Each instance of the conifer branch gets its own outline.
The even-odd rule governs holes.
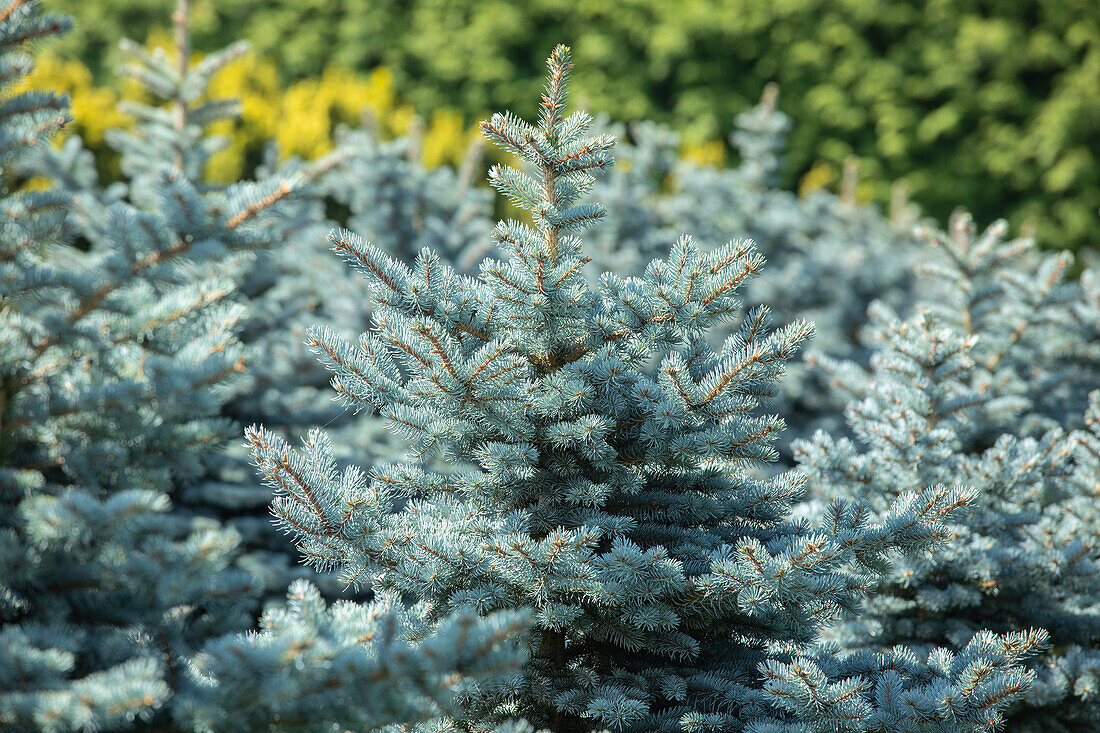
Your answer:
[[[27,4],[28,0],[11,0],[7,8],[6,8],[0,12],[0,23],[7,21],[11,16],[14,13],[22,7]]]

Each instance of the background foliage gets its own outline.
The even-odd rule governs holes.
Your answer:
[[[365,113],[383,136],[390,137],[418,131],[425,165],[459,162],[472,136],[455,110],[437,110],[425,126],[418,120],[412,107],[398,98],[391,70],[381,66],[363,75],[336,67],[327,68],[320,76],[282,85],[275,60],[247,52],[214,75],[207,93],[210,97],[240,99],[240,116],[211,124],[209,133],[228,137],[228,145],[211,158],[206,172],[210,179],[227,184],[245,176],[262,161],[265,145],[274,141],[284,155],[315,159],[333,149],[335,131],[340,124],[357,124]],[[129,127],[133,121],[117,108],[120,101],[148,101],[140,86],[112,74],[108,84],[97,84],[91,68],[82,61],[46,52],[27,84],[32,88],[64,91],[71,96],[73,120],[61,137],[76,134],[95,155],[101,173],[114,180],[119,177],[117,153],[105,143],[104,134],[108,129]],[[150,33],[147,48],[168,48],[171,40],[166,32]]]
[[[69,25],[30,0],[0,2],[0,730],[356,730],[532,733],[519,716],[560,733],[708,730],[729,733],[984,733],[1006,718],[1013,733],[1100,733],[1100,512],[1100,269],[1075,270],[1071,253],[1042,252],[1000,220],[982,232],[961,212],[942,231],[898,194],[887,217],[864,201],[883,183],[846,156],[837,196],[834,162],[823,158],[796,179],[787,139],[793,128],[775,84],[733,121],[731,166],[699,165],[730,157],[701,114],[663,123],[566,114],[567,48],[556,47],[538,128],[498,113],[481,130],[507,151],[487,177],[513,206],[496,230],[481,145],[466,146],[468,109],[431,106],[440,71],[365,62],[295,78],[275,55],[191,45],[186,0],[179,0],[172,38],[154,25],[138,30],[122,74],[58,55],[25,87],[40,42]],[[523,84],[523,59],[544,39],[508,8],[491,17],[433,5],[387,16],[395,43],[429,19],[452,27],[431,62],[485,31],[533,39],[530,51],[471,47],[462,62],[493,57]],[[625,23],[660,22],[664,9],[630,4],[581,14],[612,43]],[[295,565],[268,514],[269,507],[318,569],[343,568],[346,581]],[[210,39],[240,2],[196,8]],[[650,60],[623,73],[650,73],[655,25],[626,50]],[[770,47],[703,47],[689,52],[760,59]],[[355,9],[336,4],[314,8],[336,34]],[[79,120],[59,147],[46,143],[68,111],[71,91]],[[674,115],[683,80],[660,91],[655,116]],[[368,48],[334,36],[313,41],[358,53]],[[793,359],[814,321],[811,356]],[[325,251],[328,230],[351,269]],[[756,11],[771,19],[808,4]],[[248,445],[226,445],[248,425]]]
[[[1093,0],[909,0],[875,4],[859,0],[720,0],[594,2],[478,0],[398,2],[394,0],[310,0],[274,3],[257,0],[196,0],[193,15],[196,48],[210,50],[244,37],[265,57],[277,59],[280,83],[320,77],[320,90],[337,84],[328,65],[365,73],[382,64],[392,71],[394,84],[422,116],[440,108],[454,108],[448,129],[461,130],[489,110],[507,108],[529,115],[540,86],[542,55],[558,41],[572,44],[578,67],[574,90],[588,105],[622,120],[651,119],[676,122],[690,141],[717,140],[732,129],[734,115],[756,102],[766,81],[777,81],[785,91],[780,107],[794,119],[783,183],[789,188],[809,189],[833,185],[849,155],[860,159],[863,198],[886,202],[891,181],[903,179],[924,211],[942,221],[956,204],[968,206],[980,224],[1005,215],[1014,227],[1033,220],[1043,244],[1076,249],[1100,231],[1096,213],[1100,203],[1100,19]],[[118,57],[113,45],[122,37],[140,37],[167,17],[170,0],[54,0],[54,8],[74,14],[78,26],[64,46],[70,58],[79,55],[97,82],[106,82]]]

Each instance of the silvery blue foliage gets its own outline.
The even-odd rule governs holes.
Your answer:
[[[875,513],[892,511],[892,504],[907,491],[948,482],[975,491],[975,508],[956,525],[952,541],[932,557],[899,561],[862,611],[836,630],[838,641],[848,649],[892,649],[895,645],[964,647],[977,632],[1017,633],[1040,626],[1050,634],[1051,648],[1033,663],[1037,682],[1007,714],[1010,731],[1097,731],[1097,687],[1100,668],[1100,518],[1096,506],[1100,475],[1097,460],[1096,392],[1086,415],[1087,389],[1100,387],[1094,337],[1100,321],[1089,271],[1077,282],[1064,279],[1068,256],[1035,253],[1025,240],[1005,241],[1002,222],[977,237],[968,216],[955,216],[948,233],[928,236],[941,255],[924,266],[930,300],[904,321],[882,305],[873,306],[867,331],[874,353],[869,368],[822,358],[833,388],[853,396],[846,412],[850,438],[819,433],[794,445],[799,466],[809,477],[810,495],[821,502],[853,497],[867,501]]]
[[[349,209],[348,226],[366,236],[378,247],[400,261],[412,261],[423,247],[429,246],[461,272],[472,270],[491,248],[492,212],[491,191],[471,185],[480,168],[482,145],[471,146],[462,167],[456,171],[446,166],[428,168],[421,162],[419,136],[415,129],[407,136],[383,142],[368,119],[361,129],[340,131],[336,141],[343,154],[343,162],[326,181],[327,194]]]
[[[160,178],[170,176],[187,186],[190,210],[163,220],[167,236],[182,239],[187,249],[179,253],[182,278],[217,277],[223,284],[222,300],[233,305],[234,377],[199,393],[207,395],[209,415],[219,417],[220,431],[201,447],[201,463],[171,491],[177,508],[223,521],[236,532],[249,552],[246,563],[271,591],[281,596],[291,577],[307,574],[290,557],[265,516],[270,494],[253,479],[243,456],[227,452],[226,438],[239,424],[300,406],[303,383],[314,397],[324,385],[316,381],[315,370],[295,369],[293,360],[276,358],[273,333],[290,329],[303,312],[317,311],[314,281],[300,276],[301,261],[329,226],[311,181],[336,163],[325,159],[307,167],[292,161],[279,169],[261,168],[257,182],[227,185],[210,182],[205,174],[211,155],[225,145],[226,139],[206,133],[209,124],[234,117],[240,111],[237,100],[211,98],[208,87],[212,76],[247,50],[239,43],[192,64],[184,61],[189,55],[187,16],[177,18],[175,50],[147,51],[131,41],[122,44],[129,60],[122,73],[144,86],[148,102],[123,104],[123,110],[135,120],[132,128],[109,130],[106,139],[117,149],[124,180],[101,187],[91,157],[73,137],[61,149],[45,148],[26,162],[24,171],[49,177],[70,196],[69,235],[94,251],[105,247],[118,230],[109,213],[116,203],[146,215],[163,215],[166,194],[185,199],[164,189]],[[226,232],[240,228],[251,229],[238,243],[229,243]],[[205,229],[195,229],[200,210],[211,219]],[[267,385],[273,383],[282,399],[270,401]],[[301,346],[298,366],[308,361]]]
[[[438,720],[453,708],[456,693],[489,679],[514,672],[524,659],[511,637],[528,626],[525,614],[504,611],[482,618],[469,612],[448,618],[424,639],[424,630],[415,613],[405,608],[398,597],[386,596],[364,605],[340,600],[329,609],[317,589],[304,580],[296,580],[288,591],[286,607],[269,611],[260,621],[260,633],[224,638],[208,645],[196,658],[175,713],[179,726],[202,733],[254,733],[258,731],[306,732],[362,730],[408,731],[414,723],[419,731],[441,730]],[[529,733],[529,728],[503,725],[496,733]]]
[[[490,170],[490,183],[533,219],[499,223],[493,236],[507,259],[484,259],[477,278],[460,273],[428,248],[406,265],[343,229],[330,234],[334,249],[367,279],[376,323],[354,343],[323,327],[311,331],[310,342],[331,374],[333,388],[349,408],[378,410],[410,442],[408,461],[340,471],[324,432],[311,432],[299,451],[263,427],[247,431],[256,466],[279,495],[272,510],[311,562],[382,593],[403,593],[424,602],[429,623],[453,613],[534,608],[534,630],[522,637],[531,657],[521,672],[466,691],[454,716],[462,730],[484,730],[517,715],[557,733],[607,728],[634,731],[991,731],[1035,676],[1018,665],[1045,643],[1043,633],[978,634],[957,654],[940,648],[920,656],[906,649],[848,654],[817,643],[820,630],[854,612],[895,554],[916,558],[940,544],[974,493],[946,486],[922,487],[878,513],[866,502],[834,501],[807,522],[790,519],[791,506],[805,490],[797,473],[758,479],[751,468],[775,461],[774,440],[784,421],[758,411],[812,328],[800,321],[772,331],[766,307],[743,310],[737,297],[764,262],[747,239],[704,250],[684,236],[635,278],[604,274],[595,288],[583,275],[588,259],[579,234],[605,217],[603,206],[583,201],[595,178],[611,165],[613,138],[585,135],[592,121],[585,113],[564,114],[570,55],[554,49],[537,127],[503,113],[481,124],[486,137],[530,165],[530,174],[502,164]],[[706,335],[723,324],[732,334],[714,349]]]
[[[280,235],[281,242],[254,268],[242,291],[249,296],[250,319],[241,333],[256,367],[226,410],[239,423],[261,422],[295,439],[305,437],[309,426],[325,425],[340,464],[386,462],[404,454],[404,443],[377,415],[352,415],[329,396],[327,376],[305,344],[309,326],[322,327],[350,337],[371,327],[372,311],[361,297],[361,277],[330,254],[324,234],[332,224],[322,216],[323,208],[346,208],[348,222],[370,233],[375,242],[398,260],[412,260],[423,246],[429,243],[460,269],[471,269],[491,247],[491,191],[470,185],[481,164],[482,144],[472,146],[460,169],[424,167],[420,159],[420,141],[415,129],[406,137],[382,142],[368,117],[360,130],[339,129],[334,152],[317,162],[305,164],[293,160],[277,163],[274,149],[259,176],[298,171],[310,184],[296,192],[296,201],[317,211],[294,232]],[[242,464],[240,449],[218,466],[219,481],[206,482],[190,493],[198,501],[209,501],[208,494],[235,497],[266,509],[271,500],[269,490],[254,491],[255,475]],[[272,552],[286,549],[286,541],[272,533],[268,516],[237,517],[235,525],[249,524],[247,535]],[[279,563],[284,579],[292,571],[267,555],[257,569],[270,571]],[[348,590],[316,577],[330,597]]]
[[[327,611],[316,590],[300,582],[292,587],[289,609],[269,612],[260,635],[239,636],[253,625],[263,584],[280,575],[277,567],[242,558],[239,532],[201,513],[194,498],[209,486],[210,455],[234,424],[223,417],[250,353],[237,334],[271,314],[258,307],[248,314],[239,291],[248,289],[290,300],[296,286],[262,282],[271,270],[252,267],[252,253],[316,224],[315,201],[299,188],[310,176],[279,173],[260,183],[213,186],[198,179],[211,146],[196,130],[232,104],[198,101],[208,75],[236,51],[190,66],[140,52],[134,74],[168,95],[168,115],[157,107],[133,108],[141,122],[132,134],[114,136],[132,180],[105,190],[99,187],[82,149],[73,142],[56,151],[37,144],[65,119],[66,100],[50,93],[14,96],[0,119],[5,215],[0,234],[0,264],[5,287],[0,309],[0,724],[3,730],[286,729],[321,730],[335,720],[366,727],[407,725],[446,711],[455,694],[514,669],[521,657],[503,638],[526,625],[523,613],[502,613],[483,620],[460,614],[428,631],[391,596],[363,608],[344,602]],[[0,68],[12,82],[31,69],[23,45],[66,28],[67,20],[38,13],[37,3],[14,0],[0,8]],[[6,188],[17,170],[52,172],[58,185],[45,193],[10,193]],[[373,705],[333,708],[328,686],[337,680],[372,696]],[[82,248],[60,244],[66,234],[79,238]],[[249,488],[221,486],[222,496]]]
[[[293,434],[304,433],[307,425],[336,423],[342,452],[386,456],[396,451],[389,433],[372,425],[349,425],[338,406],[323,397],[328,383],[304,345],[305,328],[316,320],[351,333],[364,327],[363,314],[345,307],[356,299],[351,276],[327,254],[323,236],[332,225],[325,215],[326,179],[350,157],[343,149],[309,164],[293,159],[281,162],[273,146],[256,172],[257,185],[270,193],[256,204],[272,206],[246,257],[226,259],[213,250],[188,263],[192,272],[215,272],[232,283],[230,298],[241,306],[234,329],[240,353],[236,379],[217,390],[217,411],[229,426],[265,420]],[[61,149],[44,149],[24,166],[28,172],[48,176],[73,197],[69,220],[73,235],[93,245],[111,234],[103,216],[110,204],[121,200],[148,211],[158,207],[155,176],[165,170],[182,171],[192,187],[210,202],[239,188],[209,181],[206,172],[211,155],[225,144],[224,138],[207,133],[210,123],[234,118],[240,111],[237,100],[210,98],[209,81],[215,73],[247,50],[238,43],[195,64],[180,64],[189,47],[185,14],[177,26],[176,55],[158,49],[150,53],[134,43],[123,43],[130,59],[123,74],[145,85],[149,103],[127,103],[124,110],[137,121],[132,129],[108,131],[108,140],[118,150],[125,179],[105,188],[99,184],[91,157],[74,138]],[[269,521],[270,492],[256,481],[242,449],[219,440],[204,451],[201,471],[177,490],[176,503],[194,512],[220,519],[240,534],[248,555],[241,560],[278,598],[291,578],[312,574],[297,564]],[[314,576],[331,595],[340,589]]]
[[[17,166],[48,147],[37,143],[66,115],[61,97],[39,93],[6,98],[2,117],[4,211],[0,250],[5,286],[0,315],[0,444],[0,727],[14,730],[120,728],[153,718],[170,697],[186,656],[210,637],[247,626],[255,585],[251,575],[233,567],[238,535],[222,526],[171,513],[168,498],[176,485],[200,475],[207,446],[222,439],[229,425],[218,417],[222,391],[240,368],[241,350],[233,331],[244,313],[231,297],[235,281],[216,270],[219,261],[229,268],[264,230],[271,189],[246,183],[210,197],[197,190],[178,170],[166,168],[146,179],[148,208],[138,208],[112,192],[87,197],[107,205],[73,218],[89,233],[87,250],[59,243],[65,232],[57,213],[83,206],[58,189],[28,194],[8,193]],[[12,0],[0,8],[0,44],[5,84],[12,84],[31,69],[24,44],[67,28],[67,21],[37,12],[37,3]]]
[[[730,141],[740,154],[741,164],[724,170],[684,164],[677,170],[674,187],[678,194],[673,217],[680,227],[697,237],[709,239],[721,231],[741,231],[757,241],[770,266],[750,287],[746,296],[769,305],[777,318],[809,317],[815,324],[815,348],[838,355],[858,352],[858,329],[868,305],[878,299],[896,308],[908,305],[914,247],[912,237],[901,233],[873,208],[857,206],[854,201],[821,189],[801,197],[777,187],[789,119],[776,108],[777,88],[770,86],[757,106],[739,115]]]
[[[345,211],[348,225],[368,233],[374,243],[400,261],[412,261],[424,246],[431,246],[462,272],[473,267],[491,247],[491,191],[471,185],[481,166],[482,144],[471,146],[459,170],[446,167],[426,168],[421,160],[421,142],[416,124],[406,136],[383,142],[372,120],[365,113],[361,129],[338,129],[334,166],[317,180],[312,192]],[[320,305],[315,311],[302,310],[292,324],[295,339],[294,364],[300,373],[310,375],[310,390],[300,390],[300,404],[253,414],[250,420],[278,428],[284,433],[303,438],[309,426],[325,424],[341,462],[387,462],[404,453],[404,443],[375,415],[351,415],[329,397],[327,376],[304,345],[309,326],[322,326],[349,337],[370,328],[373,312],[361,296],[361,278],[331,255],[323,233],[308,240],[310,266],[302,267],[300,256],[294,259],[300,271],[280,282],[310,282]],[[286,349],[285,327],[269,330],[272,349]],[[281,384],[269,383],[266,390],[272,400],[286,400]]]
[[[778,90],[770,85],[759,104],[738,116],[731,142],[740,155],[740,164],[729,168],[713,168],[678,159],[679,138],[672,132],[647,123],[630,126],[625,171],[615,170],[595,187],[596,196],[611,204],[608,216],[594,229],[592,258],[612,271],[639,275],[650,258],[668,249],[680,233],[690,234],[697,242],[722,242],[732,231],[751,238],[770,265],[745,286],[745,298],[768,306],[777,322],[803,318],[815,323],[814,350],[834,357],[867,360],[858,335],[869,304],[877,299],[899,309],[912,302],[914,239],[875,211],[821,189],[802,197],[777,187],[789,118],[775,108]],[[788,417],[793,436],[807,435],[817,427],[839,428],[836,417],[844,408],[818,376],[793,361],[773,408]],[[778,442],[783,460],[789,460],[786,438]]]
[[[597,119],[595,125],[616,137],[616,165],[593,183],[593,198],[604,203],[607,212],[602,220],[593,228],[586,242],[586,251],[592,259],[588,270],[597,279],[604,272],[613,272],[624,276],[641,274],[652,259],[667,253],[680,234],[671,218],[668,186],[671,173],[678,168],[679,136],[670,130],[652,122],[640,122],[629,125],[613,125],[602,119]]]
[[[931,252],[920,259],[923,299],[934,313],[961,332],[978,336],[974,354],[973,387],[998,398],[983,408],[979,423],[995,431],[1009,424],[1016,435],[1034,435],[1053,426],[1078,427],[1089,392],[1100,386],[1100,272],[1088,268],[1076,279],[1067,276],[1074,259],[1069,252],[1040,252],[1029,238],[1006,239],[1007,225],[1000,220],[979,235],[970,216],[958,211],[944,233],[924,228],[921,234],[929,242]]]

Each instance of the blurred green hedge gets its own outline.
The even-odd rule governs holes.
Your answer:
[[[278,59],[285,82],[318,74],[329,62],[365,71],[381,63],[394,71],[396,88],[422,115],[438,107],[459,108],[472,119],[490,110],[511,109],[528,117],[542,77],[543,58],[556,42],[570,43],[576,60],[574,88],[590,108],[623,120],[647,118],[673,122],[697,142],[729,132],[733,116],[756,100],[769,79],[781,85],[780,107],[795,119],[786,169],[790,188],[831,185],[847,156],[858,156],[864,192],[885,203],[891,181],[902,179],[925,212],[942,219],[958,204],[970,208],[981,222],[1005,215],[1017,227],[1030,219],[1045,244],[1072,248],[1100,241],[1100,6],[1098,0],[588,0],[582,3],[559,0],[193,0],[196,48],[211,49],[243,36],[261,53]],[[79,27],[66,43],[100,74],[110,70],[112,48],[123,34],[142,39],[150,26],[165,23],[174,0],[53,0],[53,6],[77,16]]]

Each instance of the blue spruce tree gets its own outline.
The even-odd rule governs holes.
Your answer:
[[[819,190],[802,197],[778,187],[790,120],[776,108],[778,88],[771,84],[758,105],[739,115],[730,141],[741,157],[738,165],[728,168],[713,168],[677,159],[678,136],[649,123],[630,126],[631,143],[625,146],[626,170],[615,169],[594,188],[596,196],[610,204],[608,215],[592,232],[592,258],[606,269],[640,275],[650,258],[668,250],[681,232],[701,243],[721,242],[733,231],[751,238],[770,265],[746,285],[745,298],[768,306],[777,322],[804,318],[815,322],[815,349],[835,357],[866,361],[868,354],[858,338],[868,304],[877,299],[899,309],[911,304],[913,291],[912,260],[919,251],[913,240],[872,208],[859,206],[829,191]],[[788,419],[793,436],[808,436],[817,427],[837,429],[843,405],[819,376],[796,361],[790,365],[775,405]],[[790,460],[787,436],[776,441],[784,463]]]
[[[181,265],[217,226],[234,249],[245,245],[266,192],[239,189],[218,215],[210,212],[187,182],[167,171],[155,182],[161,208],[145,213],[119,201],[101,213],[103,238],[87,251],[55,242],[62,232],[59,212],[73,205],[62,192],[12,193],[16,166],[64,116],[63,99],[40,93],[5,97],[2,117],[4,208],[0,253],[4,286],[0,325],[0,367],[4,396],[0,411],[0,503],[0,727],[18,730],[116,728],[153,716],[175,690],[185,655],[209,636],[248,626],[252,577],[230,566],[238,538],[220,526],[177,518],[168,511],[170,487],[201,472],[202,455],[229,427],[219,419],[217,392],[239,369],[240,349],[232,334],[241,309],[229,301],[233,281],[216,275],[197,276]],[[65,20],[38,12],[37,3],[13,0],[0,9],[0,33],[5,85],[15,84],[31,67],[23,46],[68,26]]]
[[[247,242],[227,247],[227,233],[212,229],[196,232],[189,221],[166,221],[184,240],[199,237],[197,253],[188,256],[188,271],[223,278],[239,311],[232,330],[239,350],[236,377],[211,393],[224,429],[202,454],[202,469],[173,490],[175,507],[219,520],[239,533],[247,554],[241,561],[262,580],[274,599],[282,596],[291,578],[309,574],[295,564],[267,517],[270,492],[258,485],[243,452],[223,439],[258,418],[278,422],[285,414],[325,422],[337,414],[333,409],[305,411],[305,406],[323,403],[317,398],[326,387],[301,343],[306,321],[330,316],[325,307],[337,299],[322,297],[322,292],[339,292],[339,283],[351,281],[317,244],[329,228],[319,181],[343,160],[339,152],[308,166],[292,160],[281,166],[272,165],[278,151],[272,150],[255,183],[226,185],[209,181],[206,171],[211,158],[227,141],[207,133],[210,123],[234,118],[240,110],[237,100],[212,98],[208,90],[212,76],[246,51],[247,46],[239,43],[191,63],[187,2],[181,2],[175,14],[175,48],[150,52],[128,40],[122,44],[128,60],[121,73],[144,87],[148,103],[123,103],[122,110],[136,122],[131,129],[108,130],[107,140],[118,152],[123,179],[106,187],[101,186],[91,157],[76,137],[67,141],[62,149],[42,148],[23,165],[24,172],[49,178],[72,197],[69,220],[71,237],[93,249],[108,247],[113,230],[107,213],[113,203],[123,202],[142,212],[157,214],[162,210],[160,179],[166,173],[185,181],[213,216],[240,206],[232,200],[250,187],[261,193],[255,205],[264,208],[262,226],[252,226]],[[297,343],[285,344],[285,332],[302,334]]]
[[[1029,238],[1007,239],[1007,225],[998,221],[979,235],[970,216],[961,210],[953,216],[945,233],[926,227],[920,232],[932,250],[919,261],[926,307],[961,333],[976,336],[972,386],[991,397],[978,421],[984,426],[985,441],[1008,425],[1018,435],[1035,435],[1052,427],[1079,427],[1089,392],[1100,386],[1100,271],[1087,268],[1077,279],[1067,276],[1074,261],[1070,252],[1040,252]]]
[[[484,135],[531,166],[531,173],[495,165],[489,182],[532,217],[533,225],[501,221],[493,234],[508,260],[484,259],[477,278],[458,273],[430,249],[406,266],[347,231],[333,231],[333,246],[370,284],[376,326],[354,344],[323,328],[311,333],[311,343],[332,374],[333,388],[354,409],[376,409],[411,441],[408,461],[339,472],[323,432],[311,433],[300,453],[265,428],[247,431],[256,465],[279,495],[272,510],[309,560],[321,568],[340,566],[346,580],[419,599],[429,627],[452,612],[534,608],[534,629],[522,638],[531,655],[522,672],[465,691],[454,714],[458,730],[484,730],[517,714],[556,733],[609,729],[635,731],[984,731],[1000,724],[1000,711],[1028,688],[1033,677],[1017,665],[1045,642],[1042,633],[979,634],[958,654],[935,649],[924,663],[909,649],[841,655],[835,646],[819,646],[819,630],[856,608],[895,550],[915,557],[946,538],[946,522],[972,502],[971,492],[937,486],[904,496],[872,521],[868,504],[833,502],[810,522],[790,519],[791,506],[804,490],[797,474],[756,479],[751,467],[775,460],[774,440],[784,422],[757,410],[811,329],[800,321],[771,332],[766,308],[742,311],[736,294],[763,264],[750,242],[741,239],[705,252],[686,236],[635,279],[605,274],[595,289],[583,277],[586,260],[578,233],[601,219],[603,207],[581,201],[596,176],[611,165],[612,138],[585,136],[592,120],[584,113],[564,114],[570,60],[565,46],[554,51],[537,127],[503,113],[482,124]],[[738,324],[719,349],[709,346],[707,330],[730,321]],[[431,455],[446,459],[445,471],[423,462]]]
[[[362,729],[406,725],[446,712],[457,690],[514,669],[522,655],[505,637],[526,626],[524,614],[458,615],[432,630],[416,625],[392,595],[363,608],[347,602],[327,609],[314,588],[300,581],[291,587],[287,609],[267,613],[260,634],[239,635],[252,626],[260,589],[256,575],[241,568],[237,532],[171,502],[205,474],[206,456],[233,427],[219,414],[242,366],[242,347],[235,334],[245,314],[232,297],[243,279],[242,259],[291,219],[279,209],[292,201],[282,181],[208,189],[185,175],[190,153],[164,137],[165,149],[146,147],[164,165],[133,169],[141,185],[97,189],[74,144],[38,160],[54,163],[67,191],[18,192],[16,170],[65,119],[66,101],[55,94],[8,95],[0,113],[3,225],[0,229],[0,380],[0,730],[326,730],[337,718]],[[14,0],[0,7],[0,76],[9,87],[31,69],[24,45],[67,28],[67,20],[38,12],[36,1]],[[87,249],[64,245],[66,210]],[[348,705],[348,694],[370,700]]]
[[[371,116],[364,110],[361,129],[338,129],[336,143],[339,162],[314,186],[332,208],[345,214],[340,221],[368,235],[373,243],[399,261],[412,261],[423,246],[430,244],[450,264],[462,271],[471,270],[492,247],[491,190],[471,185],[481,166],[483,144],[472,145],[458,171],[448,167],[428,168],[422,163],[419,125],[414,123],[406,136],[383,141]],[[295,372],[310,376],[309,389],[299,389],[300,398],[291,406],[280,384],[270,381],[263,396],[278,408],[254,414],[250,420],[298,437],[305,437],[309,426],[326,425],[341,464],[391,461],[405,452],[403,442],[375,415],[350,415],[336,402],[320,395],[329,391],[325,371],[316,369],[316,359],[303,347],[308,327],[321,325],[349,337],[370,328],[374,311],[361,299],[361,279],[326,250],[324,235],[307,241],[301,238],[295,250],[309,248],[311,264],[281,281],[307,283],[320,294],[316,311],[301,311],[291,325],[297,337],[294,353]],[[287,350],[285,326],[269,330],[271,350]]]
[[[823,432],[795,444],[800,469],[808,475],[811,496],[821,501],[856,498],[867,502],[876,517],[907,492],[946,482],[975,490],[975,509],[955,525],[953,541],[933,557],[898,562],[859,615],[836,628],[837,640],[848,649],[890,649],[896,646],[963,648],[980,629],[1011,633],[1039,625],[1049,631],[1052,647],[1033,663],[1037,683],[1008,713],[1010,731],[1098,731],[1097,687],[1100,668],[1100,620],[1096,608],[1100,579],[1096,397],[1085,416],[1086,386],[1100,387],[1095,359],[1095,335],[1100,316],[1087,293],[1091,272],[1078,283],[1064,279],[1067,255],[1033,253],[1027,241],[1004,241],[1005,226],[999,222],[978,238],[968,217],[958,215],[947,235],[931,235],[942,257],[926,266],[935,299],[904,322],[883,305],[874,306],[869,331],[874,349],[870,368],[820,358],[835,388],[854,395],[847,409],[847,434],[836,438]]]

